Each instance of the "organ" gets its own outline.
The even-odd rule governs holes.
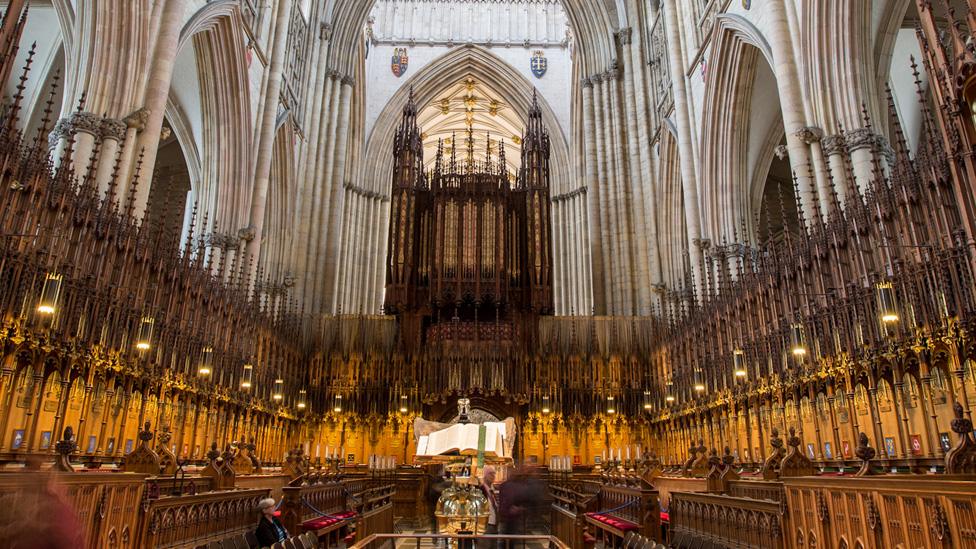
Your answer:
[[[465,147],[460,150],[453,138],[448,152],[440,141],[433,170],[424,171],[422,135],[417,123],[417,107],[411,94],[395,137],[385,312],[399,316],[403,345],[409,350],[423,344],[435,344],[451,341],[491,341],[504,346],[531,338],[527,333],[535,331],[535,318],[553,313],[552,271],[549,183],[549,138],[536,97],[532,103],[522,144],[522,162],[517,174],[510,174],[505,159],[504,143],[487,134],[487,153],[483,159],[474,158],[475,133],[469,129]]]

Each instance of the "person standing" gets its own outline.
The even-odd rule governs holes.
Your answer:
[[[493,466],[487,466],[483,468],[482,476],[482,480],[479,487],[483,493],[488,504],[488,519],[486,528],[483,534],[493,535],[498,533],[498,502],[493,486],[496,476],[496,472]],[[492,541],[483,539],[478,542],[479,549],[490,549],[496,545]]]

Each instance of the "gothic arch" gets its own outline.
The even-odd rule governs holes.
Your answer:
[[[706,78],[700,147],[702,160],[700,196],[703,238],[711,238],[713,245],[734,240],[733,235],[742,232],[743,225],[750,231],[754,210],[750,198],[757,194],[753,188],[765,180],[763,158],[767,165],[773,149],[783,134],[782,114],[779,109],[775,111],[751,109],[750,105],[757,98],[778,101],[779,93],[776,83],[772,50],[758,29],[740,16],[724,14],[717,17]]]
[[[215,6],[227,11],[211,20],[206,16],[199,21],[211,21],[198,27],[199,31],[191,35],[199,78],[202,124],[202,142],[198,144],[206,161],[201,170],[199,199],[201,212],[208,212],[211,219],[216,216],[218,231],[235,232],[246,225],[250,196],[250,191],[243,183],[250,180],[252,165],[252,126],[248,71],[245,63],[244,36],[237,9],[228,9],[225,2]]]
[[[523,120],[527,119],[534,88],[530,82],[504,61],[486,49],[469,45],[452,50],[431,62],[412,77],[395,93],[377,119],[367,140],[363,179],[365,185],[372,191],[386,195],[389,189],[389,153],[392,148],[394,133],[400,121],[402,109],[412,88],[417,106],[422,106],[432,101],[437,93],[469,76],[477,78],[503,98],[518,114]],[[552,143],[552,194],[568,191],[571,184],[571,165],[569,147],[554,112],[541,96],[539,102],[543,112],[543,120],[549,129]]]
[[[210,0],[209,2],[197,10],[186,22],[181,30],[177,51],[182,50],[194,35],[211,29],[217,26],[223,17],[239,17],[239,0]]]

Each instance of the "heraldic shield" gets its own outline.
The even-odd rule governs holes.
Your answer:
[[[400,77],[407,72],[408,64],[408,56],[406,48],[395,48],[391,60],[391,68],[393,73],[396,77]]]
[[[533,55],[531,59],[531,70],[534,76],[541,79],[547,71],[548,62],[546,57],[544,55],[543,51],[537,50]]]

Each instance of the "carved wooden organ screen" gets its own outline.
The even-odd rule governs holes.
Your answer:
[[[497,142],[497,156],[491,153],[496,144],[491,141],[484,159],[474,159],[474,133],[469,130],[464,151],[453,140],[448,151],[440,142],[433,170],[424,173],[422,137],[416,119],[417,110],[412,98],[403,111],[403,119],[395,138],[385,312],[424,318],[426,326],[445,320],[468,322],[509,322],[521,317],[552,314],[553,305],[549,183],[549,141],[537,103],[533,101],[522,149],[522,165],[516,177],[509,174],[502,141]]]

